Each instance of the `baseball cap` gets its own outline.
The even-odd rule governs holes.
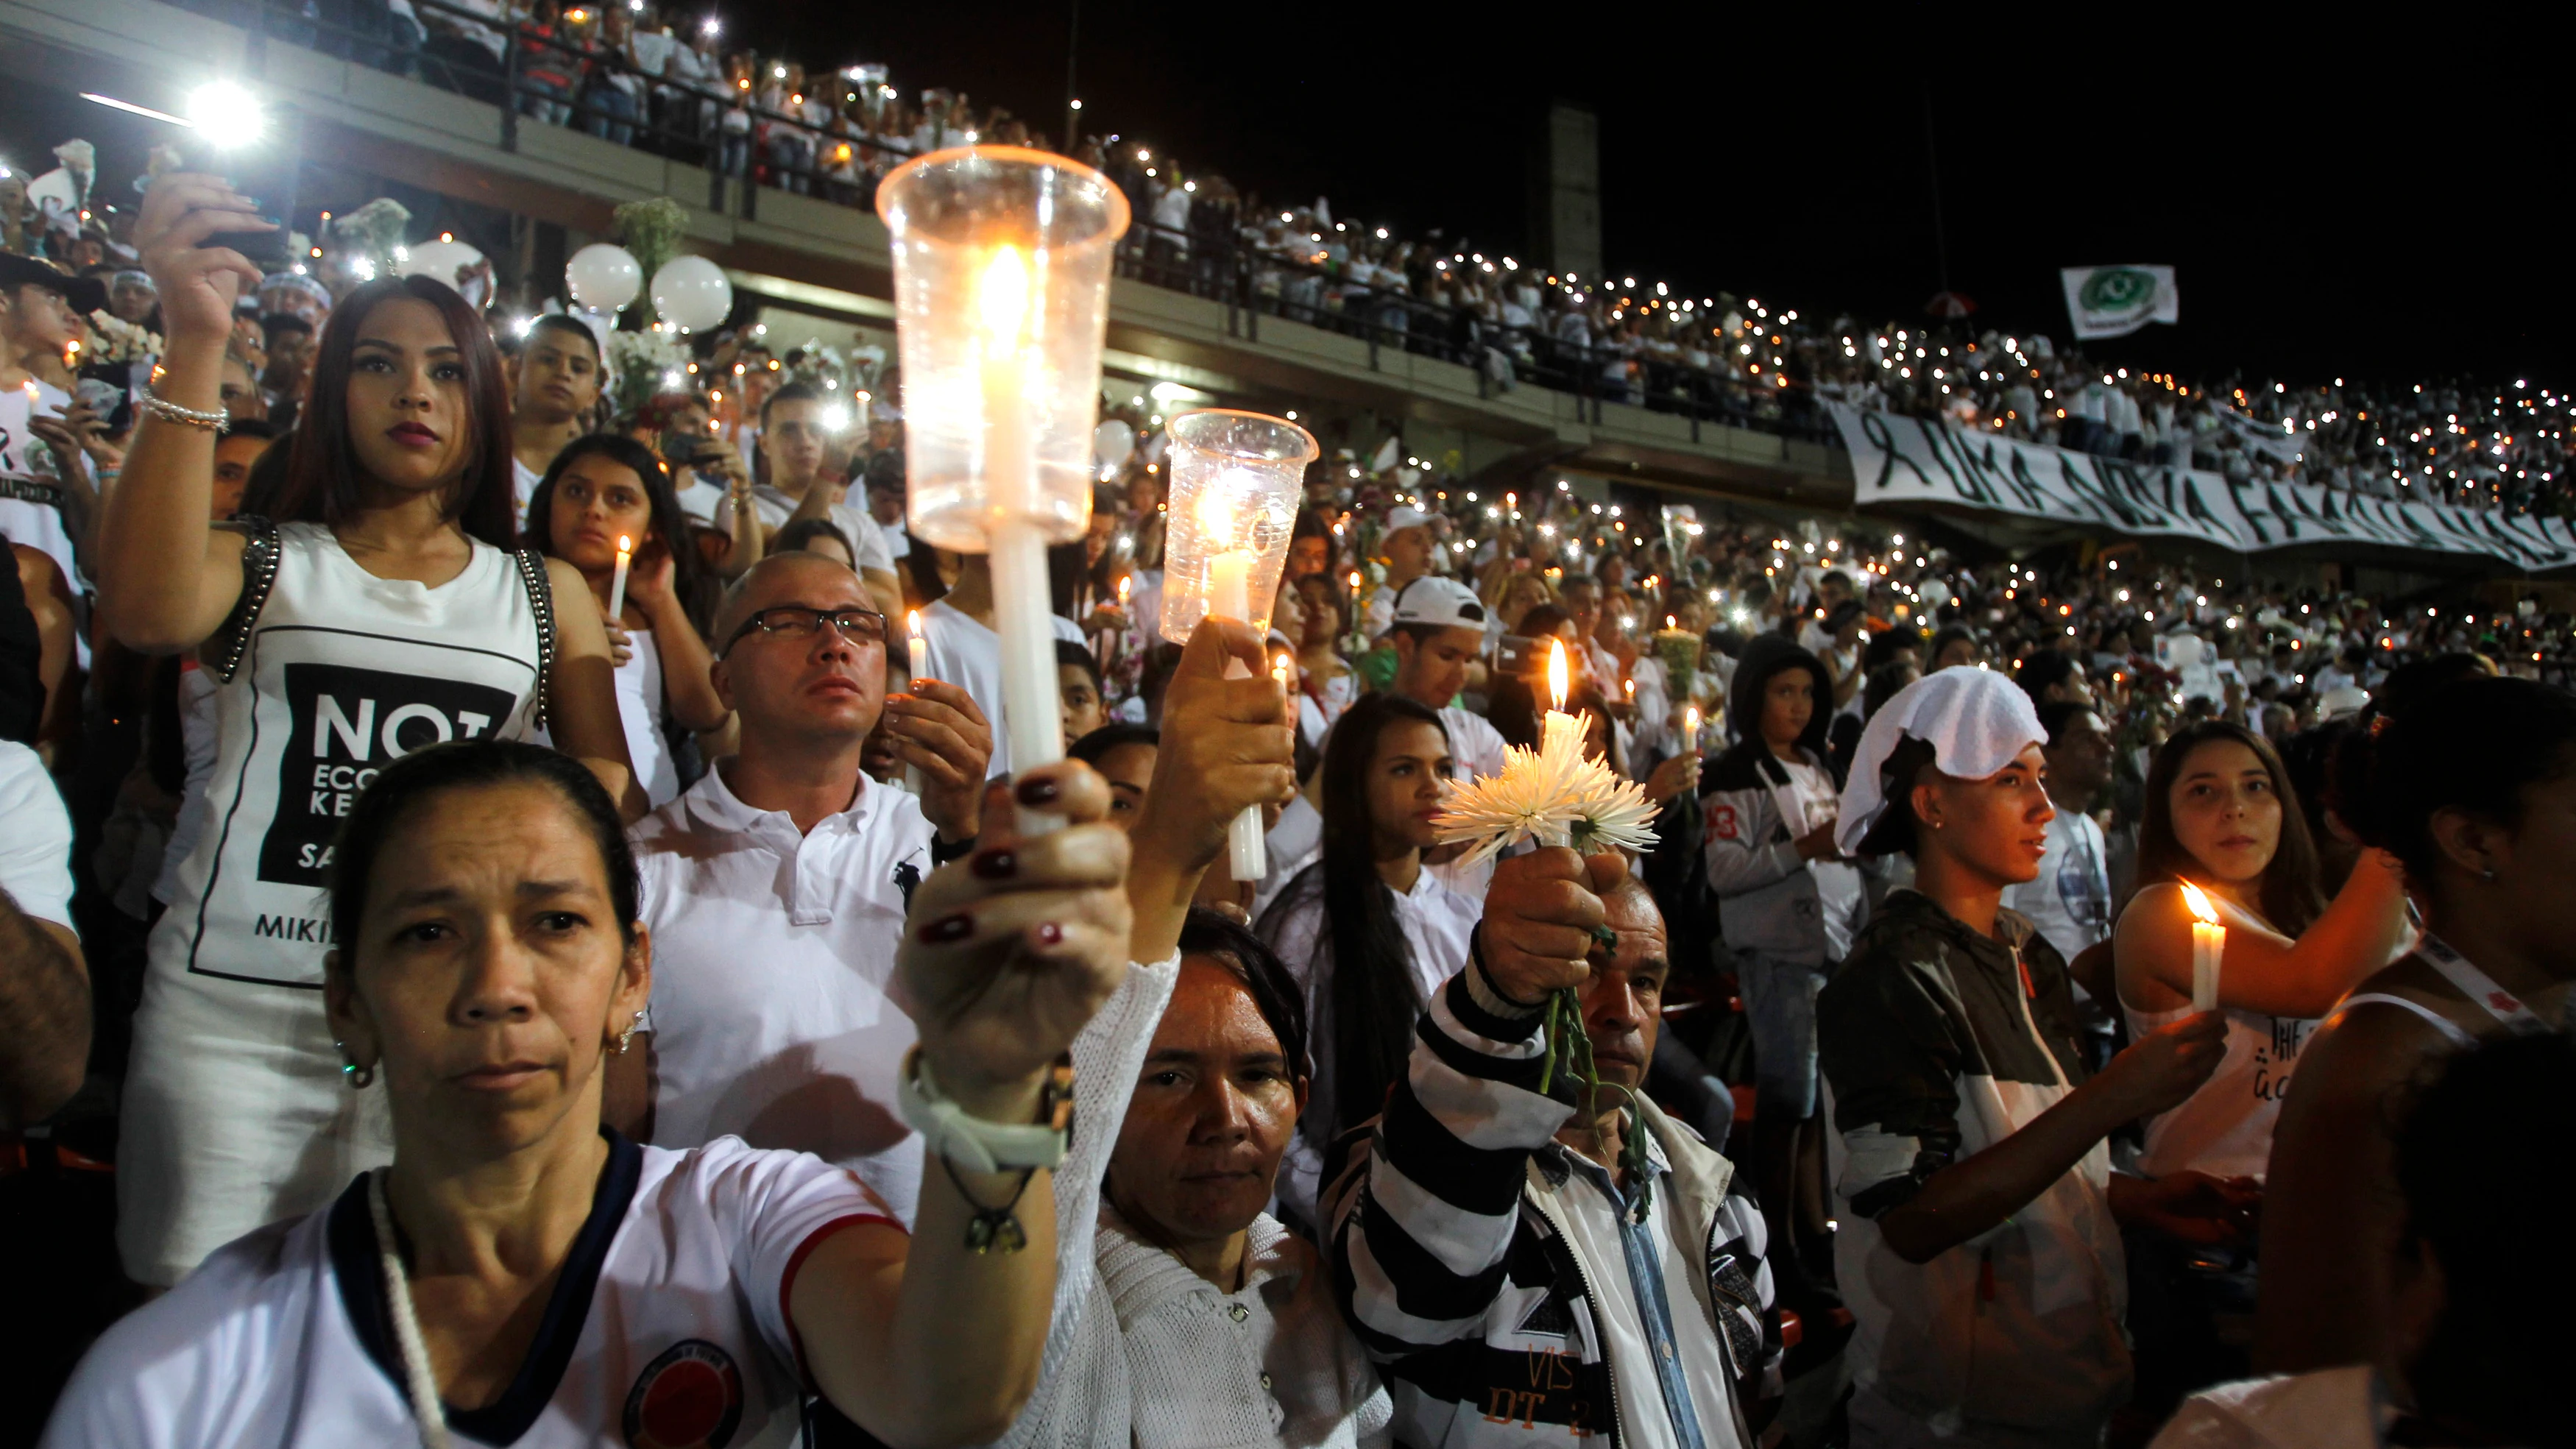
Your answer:
[[[1397,598],[1392,613],[1392,624],[1483,629],[1487,618],[1486,610],[1472,590],[1457,581],[1437,576],[1426,576],[1406,585]]]
[[[96,278],[77,276],[49,260],[0,251],[0,288],[13,292],[22,286],[37,286],[65,297],[75,312],[83,314],[104,310],[107,304],[106,286]]]
[[[1409,506],[1397,506],[1390,510],[1386,532],[1392,533],[1411,528],[1427,526],[1433,520],[1431,515],[1419,509]]]

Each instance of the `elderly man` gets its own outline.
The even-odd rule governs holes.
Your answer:
[[[1330,1234],[1347,1311],[1391,1382],[1401,1441],[1452,1446],[1511,1445],[1613,1432],[1629,1449],[1752,1449],[1758,1416],[1747,1412],[1777,1381],[1779,1347],[1761,1213],[1733,1188],[1731,1166],[1639,1093],[1655,1044],[1668,961],[1664,922],[1651,896],[1615,854],[1588,859],[1558,847],[1503,861],[1494,878],[1474,960],[1431,1003],[1405,1077],[1396,1084],[1360,1166],[1343,1176]],[[1585,1101],[1545,1015],[1552,992],[1576,989],[1602,1090]]]
[[[756,1146],[801,1149],[850,1167],[908,1217],[919,1187],[921,1147],[895,1113],[897,1071],[915,1036],[912,1020],[885,995],[913,886],[970,846],[978,832],[991,729],[961,688],[920,680],[911,694],[886,695],[885,620],[856,573],[824,555],[792,551],[763,560],[731,588],[716,621],[715,687],[740,722],[739,750],[633,830],[643,887],[641,914],[654,933],[656,988],[647,1042],[651,1081],[631,1076],[616,1109],[663,1146],[692,1147],[730,1133]],[[920,798],[865,778],[860,751],[882,715],[895,755],[925,778]]]

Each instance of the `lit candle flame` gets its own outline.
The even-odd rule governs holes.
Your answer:
[[[908,632],[910,637],[917,641],[923,637],[920,614],[918,610],[908,612]]]
[[[1686,708],[1686,738],[1695,747],[1700,732],[1701,722],[1700,712],[1694,705]]]
[[[1555,711],[1563,711],[1569,693],[1569,677],[1567,656],[1562,639],[1554,639],[1551,643],[1548,677]]]
[[[1121,575],[1118,580],[1117,589],[1119,604],[1123,608],[1129,603],[1132,581],[1132,576],[1126,575]]]
[[[1355,593],[1362,587],[1362,574],[1355,569],[1349,576],[1350,587]],[[32,396],[34,386],[30,383],[29,390]]]
[[[2188,907],[2200,921],[2210,924],[2219,924],[2219,917],[2207,896],[2196,886],[2188,882],[2182,882],[2181,887]]]
[[[1017,346],[1028,305],[1029,281],[1027,266],[1017,247],[1006,244],[996,248],[984,270],[978,290],[979,314],[988,342],[999,349]]]
[[[632,545],[629,536],[621,535],[618,540],[618,552],[623,554],[632,553]]]

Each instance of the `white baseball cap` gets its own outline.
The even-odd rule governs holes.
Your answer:
[[[1484,629],[1488,613],[1471,589],[1455,580],[1436,576],[1424,576],[1403,587],[1392,610],[1392,624]]]
[[[1432,521],[1432,515],[1413,507],[1400,505],[1390,510],[1386,532],[1390,534],[1411,528],[1428,526]]]

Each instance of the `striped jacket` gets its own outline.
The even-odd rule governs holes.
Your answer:
[[[1553,1135],[1574,1115],[1571,1088],[1560,1079],[1552,1096],[1537,1093],[1545,1045],[1538,1015],[1507,1016],[1496,997],[1470,987],[1473,964],[1441,989],[1420,1021],[1406,1079],[1397,1082],[1370,1139],[1327,1191],[1337,1289],[1358,1336],[1383,1368],[1395,1401],[1397,1441],[1420,1449],[1564,1443],[1569,1436],[1622,1444],[1618,1374],[1637,1375],[1624,1392],[1661,1404],[1653,1367],[1612,1363],[1590,1307],[1594,1292],[1633,1293],[1625,1264],[1580,1260],[1567,1227],[1565,1193],[1586,1192]],[[1691,1300],[1671,1303],[1675,1331],[1715,1333],[1732,1382],[1693,1385],[1695,1402],[1728,1404],[1737,1444],[1754,1443],[1744,1415],[1757,1399],[1766,1411],[1779,1386],[1780,1342],[1759,1208],[1731,1186],[1731,1165],[1647,1101],[1641,1112],[1670,1171],[1657,1179],[1653,1220],[1666,1231],[1657,1249],[1698,1265]],[[1724,1443],[1721,1426],[1707,1425],[1711,1443]]]

